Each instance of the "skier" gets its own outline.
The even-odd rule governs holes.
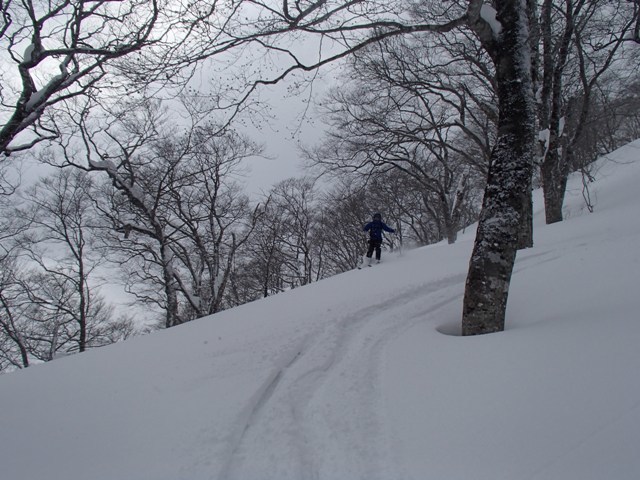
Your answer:
[[[383,237],[383,230],[390,233],[395,233],[395,230],[388,226],[382,221],[382,217],[380,213],[375,213],[373,216],[373,220],[365,225],[363,230],[369,233],[369,246],[366,255],[368,259],[368,265],[371,266],[372,256],[375,249],[377,263],[380,263],[381,253],[381,248]]]

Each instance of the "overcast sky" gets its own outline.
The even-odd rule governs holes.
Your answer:
[[[291,81],[261,89],[260,98],[269,101],[274,120],[246,126],[242,131],[256,141],[264,144],[266,158],[252,159],[248,164],[250,172],[246,180],[248,193],[253,194],[267,190],[276,183],[287,178],[303,176],[309,172],[304,166],[299,149],[299,144],[314,145],[321,140],[326,127],[320,120],[315,102],[321,99],[333,80],[333,74],[314,79],[313,88],[297,94],[289,92]]]

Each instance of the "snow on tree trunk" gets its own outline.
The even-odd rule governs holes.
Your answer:
[[[462,328],[463,335],[472,335],[504,331],[506,305],[510,281],[521,233],[521,227],[530,197],[530,187],[534,146],[535,117],[530,64],[530,46],[528,42],[528,21],[526,5],[523,0],[498,0],[496,18],[502,27],[498,32],[492,27],[494,34],[493,42],[487,43],[485,35],[483,43],[495,62],[499,110],[498,137],[492,154],[481,214],[468,273],[464,298]]]

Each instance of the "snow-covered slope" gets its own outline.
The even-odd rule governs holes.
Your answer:
[[[590,191],[597,207],[592,215],[584,210],[579,177],[571,181],[565,222],[547,227],[537,218],[534,248],[519,253],[511,288],[506,332],[478,337],[458,337],[465,275],[474,232],[467,232],[456,245],[438,244],[396,256],[387,253],[381,266],[345,274],[172,329],[0,377],[0,478],[8,480],[117,480],[284,479],[585,480],[637,480],[640,470],[640,347],[640,193],[640,142],[634,142],[605,158]],[[542,208],[536,191],[537,211]]]

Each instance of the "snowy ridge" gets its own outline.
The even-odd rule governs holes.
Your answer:
[[[364,274],[356,270],[178,327],[0,377],[0,477],[13,480],[90,478],[94,480],[310,480],[516,480],[636,480],[640,467],[640,382],[638,273],[640,269],[640,194],[640,141],[607,155],[589,188],[596,212],[585,211],[580,177],[570,179],[566,210],[568,221],[549,226],[542,225],[540,192],[536,192],[535,247],[518,253],[509,300],[506,332],[478,337],[458,337],[464,284],[474,233],[470,228],[455,245],[439,244],[411,251],[400,257],[385,251],[383,263]]]

